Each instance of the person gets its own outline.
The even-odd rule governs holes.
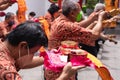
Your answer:
[[[17,1],[15,0],[11,1],[13,0],[0,0],[0,10],[5,10],[6,9],[12,5]]]
[[[11,1],[12,0],[0,0],[0,5],[5,4]]]
[[[100,45],[99,44],[100,40],[104,45],[105,40],[110,40],[108,41],[112,40],[110,41],[114,42],[113,37],[115,36],[112,35],[104,34],[105,32],[105,30],[103,30],[100,35],[100,36],[95,42],[95,46],[90,48],[88,47],[87,51],[88,49],[88,51],[93,50],[92,53],[94,53],[97,58],[97,55],[99,51]],[[97,3],[95,6],[93,14],[94,13],[95,14],[97,12],[101,10],[105,11],[106,10],[105,7],[106,7],[105,4],[101,3]],[[107,17],[104,24],[104,21],[103,23],[103,27],[109,28],[111,22],[115,20],[116,19],[118,18],[117,17],[113,17],[109,19]],[[109,14],[109,13],[108,12],[108,14]],[[118,20],[116,20],[116,21],[117,21]]]
[[[7,3],[7,0],[0,0],[0,5],[5,4],[3,3]]]
[[[51,22],[53,22],[55,18],[57,18],[59,15],[59,10],[60,10],[59,6],[54,3],[52,3],[48,9],[47,13],[44,15],[44,17],[48,22],[50,26]]]
[[[51,23],[58,17],[60,13],[60,9],[59,6],[54,3],[52,3],[49,7],[46,14],[44,16],[40,16],[39,18],[39,22],[43,25],[43,28],[49,39],[49,37],[51,27]]]
[[[16,27],[17,24],[18,26],[18,22],[16,21],[14,13],[10,12],[8,12],[7,14],[6,12],[5,19],[5,20],[1,22],[0,23],[0,36],[1,38],[6,36],[6,34],[7,34]]]
[[[81,9],[79,4],[75,2],[72,0],[63,0],[62,7],[62,13],[59,17],[54,20],[52,26],[51,24],[50,34],[48,42],[48,49],[50,50],[56,48],[56,50],[60,46],[62,41],[68,40],[75,41],[79,43],[85,44],[90,46],[94,46],[95,42],[95,41],[98,37],[103,28],[102,26],[102,22],[103,18],[104,17],[106,13],[105,11],[99,12],[99,16],[98,14],[92,15],[90,15],[88,19],[80,21],[81,22],[76,22],[76,19],[79,14]],[[96,20],[96,18],[98,18],[98,22],[92,29],[88,27],[88,26]],[[45,77],[49,78],[49,73],[46,73],[47,76]]]
[[[91,17],[86,20],[84,20],[80,22],[76,22],[76,18],[79,13],[81,9],[79,5],[80,4],[75,3],[74,1],[68,0],[64,0],[63,3],[62,9],[62,13],[58,18],[54,20],[53,25],[52,23],[50,32],[49,41],[48,48],[52,49],[53,48],[58,48],[61,42],[61,41],[66,40],[73,40],[77,42],[83,43],[89,45],[94,45],[94,41],[96,40],[103,28],[102,25],[103,16],[104,16],[106,12],[104,11],[101,12],[98,17],[99,17],[98,19],[98,23],[96,24],[92,30],[86,27],[90,24],[96,19],[97,15],[98,14],[92,15],[89,16]]]
[[[101,3],[98,3],[95,5],[94,12],[99,12],[97,11],[104,10],[105,12],[105,4]]]
[[[43,29],[45,32],[48,38],[49,38],[51,26],[51,24],[59,15],[61,11],[59,7],[60,6],[58,6],[54,3],[52,3],[48,9],[47,13],[43,16],[40,16],[39,18],[39,22],[43,25]],[[45,50],[44,47],[41,47],[40,49],[40,53],[41,52]]]
[[[28,15],[28,20],[34,20],[34,18],[36,15],[36,13],[32,11],[32,13],[31,11]]]
[[[99,38],[95,41],[95,46],[91,46],[84,44],[81,43],[78,45],[83,46],[81,48],[87,51],[92,54],[93,54],[96,58],[100,47],[98,43],[100,40],[103,41],[105,41],[103,39]],[[90,14],[93,15],[100,11],[101,10],[105,11],[105,5],[102,3],[97,3],[95,6],[94,11]],[[105,38],[105,40],[107,36],[106,36],[101,33],[100,36]],[[90,26],[93,26],[93,28],[96,23],[93,22],[93,24],[92,22]],[[97,23],[97,20],[96,21]]]
[[[27,21],[25,22],[20,24],[12,31],[7,35],[4,41],[0,41],[0,66],[1,64],[0,73],[0,80],[22,80],[21,76],[19,75],[17,71],[19,71],[21,69],[25,69],[25,65],[26,66],[31,63],[34,62],[34,64],[39,63],[43,64],[43,58],[40,58],[39,56],[39,62],[37,57],[37,61],[38,61],[37,63],[34,57],[33,59],[34,54],[39,48],[41,46],[45,46],[45,48],[48,44],[48,40],[47,37],[42,29],[40,24],[32,21]],[[73,67],[71,63],[68,63],[63,69],[63,71],[59,78],[55,79],[58,80],[67,80],[65,79],[72,75],[71,72],[73,72],[83,67],[78,66],[74,67]],[[33,65],[32,66],[33,68]]]
[[[48,9],[47,13],[43,16],[41,16],[39,17],[39,21],[43,26],[43,28],[49,39],[49,37],[50,31],[49,33],[51,26],[51,24],[54,20],[55,19],[59,16],[60,12],[58,11],[60,10],[59,6],[58,6],[54,3],[52,3]]]
[[[106,35],[104,34],[103,31],[100,33],[100,37],[96,40],[95,41],[95,46],[92,46],[81,43],[78,45],[82,46],[81,49],[88,51],[90,53],[96,57],[97,57],[97,55],[99,51],[100,45],[99,46],[99,41],[102,41],[103,44],[105,41],[106,40],[111,40],[110,36],[111,37],[112,36]],[[95,15],[97,13],[102,10],[103,11],[105,11],[105,4],[101,3],[97,3],[95,6],[94,10],[91,14],[91,15]],[[112,20],[108,20],[110,19],[106,20],[105,21],[105,22],[107,22],[102,24],[104,28],[107,28]],[[88,26],[91,27],[92,26],[93,28],[95,24],[96,26],[97,21],[97,19],[95,22],[91,23],[92,24]],[[107,16],[107,15],[106,14],[106,16]],[[88,18],[89,18],[89,17],[88,16]],[[104,21],[103,21],[103,22],[104,22]]]
[[[28,20],[31,20],[35,22],[39,22],[39,18],[35,17],[36,15],[37,14],[33,11],[31,11],[28,15]]]

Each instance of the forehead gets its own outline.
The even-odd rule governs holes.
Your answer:
[[[12,16],[8,19],[14,19],[15,17],[15,15],[10,15]]]
[[[11,15],[7,17],[4,19],[10,20],[15,18],[15,15]]]
[[[76,3],[76,8],[77,10],[81,10],[81,8],[79,4],[80,3]]]

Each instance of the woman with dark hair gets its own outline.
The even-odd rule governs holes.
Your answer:
[[[18,71],[21,69],[29,68],[39,66],[37,65],[43,64],[43,58],[42,58],[38,56],[37,58],[33,58],[35,52],[42,46],[43,46],[47,47],[48,43],[48,41],[47,37],[42,29],[40,24],[32,21],[27,21],[17,26],[13,31],[8,34],[3,42],[1,40],[0,43],[0,80],[23,80],[17,72]],[[55,80],[67,80],[65,79],[72,75],[71,72],[73,72],[81,68],[82,67],[72,67],[71,63],[68,63],[64,68],[62,73],[60,77],[57,79]],[[28,66],[30,67],[25,67]]]
[[[46,33],[48,38],[49,38],[49,33],[51,32],[49,32],[51,28],[51,24],[60,14],[59,10],[60,10],[59,6],[58,6],[54,3],[52,3],[49,8],[47,12],[44,16],[40,16],[39,18],[39,22],[43,25],[43,28],[45,32]]]
[[[17,26],[17,28],[8,34],[3,42],[1,40],[0,43],[0,67],[1,65],[0,72],[0,80],[21,80],[21,78],[18,74],[17,72],[18,70],[23,68],[32,61],[33,56],[35,52],[39,49],[40,46],[47,46],[48,40],[45,34],[44,33],[44,32],[40,26],[40,24],[32,22],[27,21],[27,22],[21,24]],[[12,79],[13,78],[15,79]]]
[[[54,3],[52,3],[49,8],[47,13],[46,13],[44,17],[46,17],[44,18],[48,21],[49,25],[53,20],[59,16],[59,10],[60,10],[59,6],[58,6]]]

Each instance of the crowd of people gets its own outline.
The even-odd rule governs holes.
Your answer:
[[[98,51],[96,48],[96,41],[100,38],[105,39],[109,39],[109,36],[104,35],[103,32],[104,29],[107,28],[112,21],[116,21],[120,19],[120,16],[116,16],[112,17],[109,19],[105,17],[109,14],[109,12],[105,10],[105,6],[101,3],[96,4],[94,11],[94,12],[89,15],[86,19],[81,17],[83,17],[81,13],[82,10],[79,4],[73,0],[63,0],[62,4],[62,8],[59,8],[59,6],[55,4],[51,4],[46,14],[37,18],[35,17],[36,13],[33,11],[29,13],[28,18],[25,22],[21,23],[17,20],[17,16],[14,13],[10,12],[6,13],[4,21],[0,22],[0,80],[22,80],[22,77],[17,72],[21,69],[25,69],[32,68],[38,66],[43,65],[44,61],[44,58],[39,56],[34,56],[35,52],[39,51],[38,50],[42,51],[41,48],[45,50],[58,49],[61,44],[62,41],[69,40],[78,42],[81,49],[86,50],[97,58],[97,55]],[[87,66],[72,66],[72,62],[68,62],[60,73],[60,75],[51,79],[50,75],[51,76],[56,76],[54,72],[48,72],[51,70],[44,70],[45,72],[45,79],[48,80],[77,80],[77,70],[78,70]],[[13,4],[15,3],[10,1],[12,0],[0,0],[0,10],[4,10]],[[104,20],[106,20],[106,23],[103,23]],[[53,75],[49,74],[53,73]]]

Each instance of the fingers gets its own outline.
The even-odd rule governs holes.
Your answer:
[[[118,21],[120,18],[118,15],[116,16],[115,16],[111,19],[114,21]]]
[[[71,67],[75,70],[77,70],[87,67],[83,65],[84,66],[75,66]]]
[[[107,14],[107,12],[105,11],[101,11],[99,15],[102,16],[108,15]]]
[[[73,63],[69,62],[67,64],[63,69],[63,71],[68,71],[72,69],[72,64]]]
[[[77,71],[77,70],[87,67],[85,65],[79,66],[72,66],[72,64],[73,63],[69,62],[67,64],[63,69],[63,71],[66,71],[64,72],[69,71]]]

